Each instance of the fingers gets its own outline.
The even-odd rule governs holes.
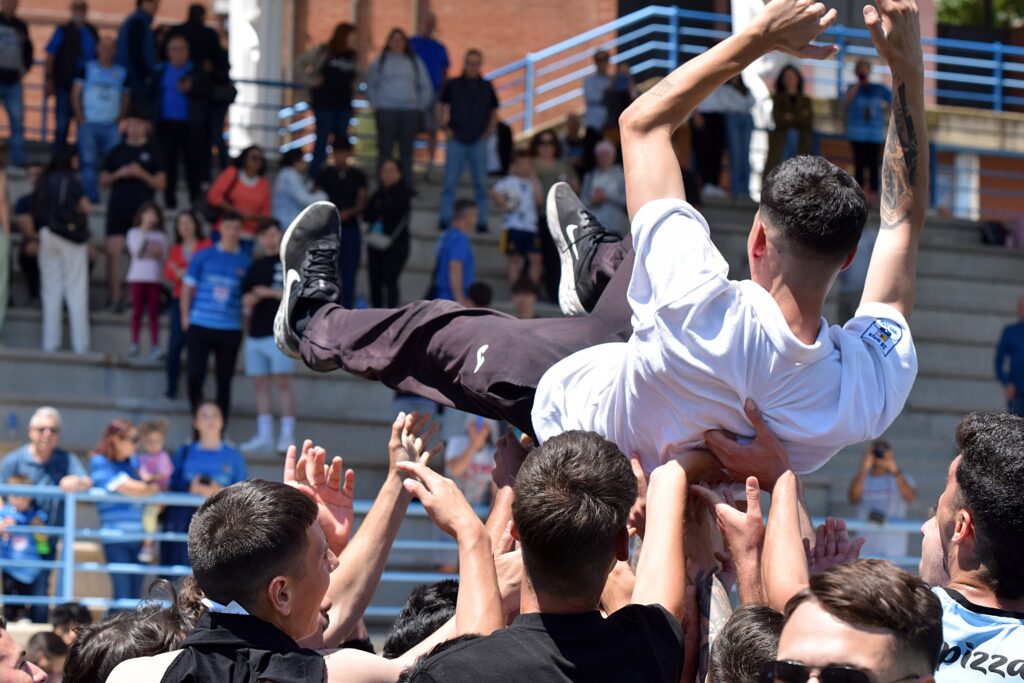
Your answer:
[[[283,474],[283,481],[286,483],[294,482],[296,477],[296,467],[297,449],[294,444],[289,446],[286,452],[285,462]]]
[[[871,36],[872,40],[877,48],[885,44],[886,38],[882,23],[881,16],[874,5],[868,4],[863,9],[863,15],[865,24]]]
[[[867,538],[865,537],[858,537],[851,542],[849,553],[849,561],[853,561],[859,558],[862,549],[866,542]]]
[[[809,59],[823,60],[831,58],[838,54],[839,49],[837,45],[832,44],[826,45],[819,45],[809,44],[798,51],[798,56]]]
[[[391,438],[392,442],[400,438],[403,429],[406,424],[407,415],[403,412],[399,412],[395,420],[392,425],[392,431]]]
[[[761,492],[759,487],[759,483],[756,477],[750,476],[746,480],[747,516],[755,515],[759,518],[761,518],[760,496]]]
[[[327,487],[332,490],[340,490],[344,468],[342,458],[336,456],[332,461],[327,474]]]
[[[419,463],[425,466],[434,458],[439,456],[444,450],[445,445],[443,442],[437,444],[433,447],[421,455],[418,460]]]
[[[817,528],[816,533],[814,552],[815,559],[818,560],[823,559],[825,553],[827,529],[826,524],[822,524]]]
[[[836,554],[837,546],[836,519],[829,517],[826,521],[826,552],[828,556],[833,556]]]
[[[350,469],[345,472],[344,480],[343,491],[350,498],[354,497],[355,472]]]
[[[748,420],[754,428],[757,436],[761,436],[763,432],[768,432],[768,427],[764,419],[763,414],[757,405],[752,399],[749,398],[744,401],[744,411]]]
[[[402,481],[403,488],[416,498],[422,502],[429,492],[422,482],[414,478],[408,478]],[[398,463],[401,464],[409,464],[407,463]]]
[[[417,462],[399,462],[396,466],[400,471],[413,476],[422,481],[431,491],[441,481],[443,481],[443,477],[432,470],[424,464]]]
[[[836,523],[836,537],[837,535],[836,546],[837,554],[841,557],[845,556],[849,551],[851,545],[845,521],[846,520],[840,519]]]
[[[690,492],[695,495],[706,504],[710,507],[713,507],[720,504],[725,504],[725,501],[714,491],[702,485],[696,484],[690,486]]]
[[[705,443],[708,450],[721,459],[729,460],[735,457],[737,451],[740,447],[736,441],[736,437],[730,433],[720,430],[713,430],[704,433]]]

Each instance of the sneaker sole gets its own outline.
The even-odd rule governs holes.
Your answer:
[[[556,193],[560,185],[565,185],[565,183],[556,183],[551,188],[546,199],[546,213],[549,231],[558,251],[561,267],[560,279],[558,292],[559,306],[563,314],[567,316],[581,316],[587,313],[576,291],[575,282],[575,266],[569,244],[559,219],[557,207]]]

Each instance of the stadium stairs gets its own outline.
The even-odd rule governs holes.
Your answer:
[[[1013,319],[1016,299],[1024,290],[1024,255],[981,245],[976,224],[931,216],[923,236],[917,303],[912,322],[920,359],[919,377],[903,414],[887,433],[905,470],[917,480],[921,494],[910,515],[922,519],[943,486],[957,422],[967,411],[1004,409],[1000,388],[992,378],[992,352],[1002,326]],[[59,407],[64,416],[61,445],[85,457],[109,419],[120,416],[135,420],[169,418],[168,446],[174,448],[190,436],[187,400],[165,400],[163,363],[128,358],[129,314],[115,315],[98,309],[106,303],[102,249],[103,215],[97,211],[91,219],[97,256],[91,275],[92,353],[79,356],[68,352],[42,353],[40,309],[23,307],[26,294],[21,274],[11,276],[18,307],[10,309],[0,340],[0,417],[18,416],[17,433],[5,438],[20,441],[33,408],[47,403]],[[357,471],[357,499],[374,496],[386,471],[389,427],[394,415],[392,393],[383,386],[339,373],[319,374],[300,367],[294,380],[299,415],[297,433],[344,455],[346,464]],[[412,212],[412,253],[401,280],[402,300],[412,301],[424,293],[433,268],[440,186],[423,180]],[[812,514],[848,514],[853,512],[845,502],[846,487],[860,465],[864,446],[851,446],[807,480]],[[752,203],[709,202],[705,209],[714,238],[730,264],[733,277],[746,277],[745,239],[755,207]],[[473,236],[479,278],[494,286],[497,308],[511,310],[503,256],[498,252],[499,216],[489,215],[490,234]],[[244,377],[240,359],[234,387],[234,413],[227,433],[236,443],[246,440],[255,430],[255,402],[250,382]],[[434,550],[395,550],[388,563],[391,570],[433,571],[439,557]],[[251,476],[275,479],[281,477],[282,458],[275,453],[247,455]],[[426,579],[383,583],[373,605],[401,605],[411,585]],[[438,540],[438,535],[426,518],[409,518],[402,527],[401,539]],[[25,191],[24,179],[13,178],[9,194],[15,198]],[[82,525],[96,523],[90,506],[82,506]],[[360,297],[366,295],[366,274],[361,270],[358,282]],[[558,315],[554,306],[540,305],[541,315]],[[144,326],[142,356],[148,352],[148,334]],[[826,316],[834,319],[835,303],[830,301]],[[161,344],[166,342],[166,321],[162,322]],[[206,394],[212,394],[212,376]]]

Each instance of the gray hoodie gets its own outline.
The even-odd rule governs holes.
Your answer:
[[[371,106],[379,110],[423,110],[433,101],[433,89],[430,77],[421,59],[417,56],[409,57],[386,52],[373,62],[368,70],[366,78],[368,99]]]

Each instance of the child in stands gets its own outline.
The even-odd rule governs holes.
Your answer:
[[[172,461],[165,447],[165,442],[167,425],[166,421],[151,421],[140,424],[139,431],[141,449],[137,456],[137,468],[142,481],[158,484],[162,491],[167,490],[173,471]],[[159,530],[159,516],[163,509],[163,505],[146,505],[143,516],[143,529],[148,533],[153,533]],[[151,563],[155,558],[155,542],[150,539],[145,539],[137,559],[142,563]]]
[[[143,315],[148,315],[151,339],[150,360],[158,360],[163,357],[159,345],[159,323],[161,304],[163,270],[167,252],[167,240],[164,230],[164,216],[159,206],[151,201],[146,201],[135,215],[134,227],[127,231],[126,244],[131,258],[127,276],[131,294],[132,311],[131,322],[131,343],[129,355],[134,357],[139,355],[139,340]]]
[[[41,570],[35,568],[9,566],[9,561],[26,560],[40,560],[49,554],[49,537],[44,534],[29,534],[22,532],[9,532],[5,530],[0,541],[0,558],[4,563],[2,574],[2,594],[32,596],[36,594],[34,584]],[[11,526],[45,526],[48,520],[46,512],[41,510],[32,496],[11,494],[6,497],[5,503],[0,510],[0,524],[5,528]],[[4,602],[4,617],[10,622],[28,618],[28,606],[14,602]],[[11,475],[6,483],[14,485],[30,485],[34,482],[28,477],[21,475]]]
[[[542,189],[528,152],[518,151],[515,156],[509,175],[497,182],[491,192],[492,198],[503,211],[502,226],[502,247],[508,259],[508,281],[511,286],[523,272],[525,260],[530,279],[537,285],[540,281],[543,261],[540,246],[538,227],[538,206],[543,200]]]

